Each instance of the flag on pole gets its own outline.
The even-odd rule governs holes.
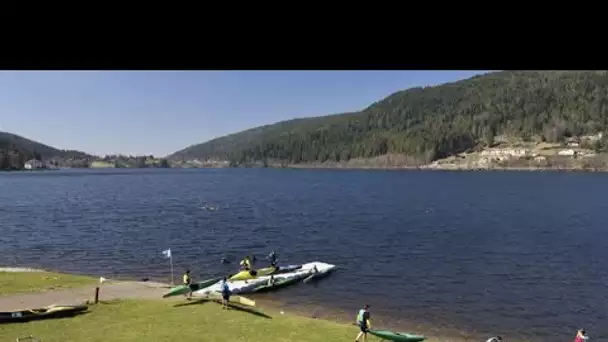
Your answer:
[[[162,253],[165,257],[166,258],[168,258],[170,262],[171,272],[171,283],[173,286],[174,282],[174,279],[173,262],[172,258],[171,249],[166,249],[168,250],[163,250]]]

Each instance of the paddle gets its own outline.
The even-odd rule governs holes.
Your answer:
[[[311,275],[304,279],[303,282],[303,283],[307,283],[313,279],[316,274],[311,274]]]

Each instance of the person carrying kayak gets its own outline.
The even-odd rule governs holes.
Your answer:
[[[226,276],[222,280],[221,286],[222,298],[222,309],[224,309],[228,310],[229,308],[228,304],[230,298],[231,292],[228,285]]]
[[[362,310],[360,308],[357,318],[356,322],[360,329],[360,331],[358,335],[357,334],[356,342],[358,342],[361,337],[363,336],[363,341],[367,341],[367,334],[370,328],[371,328],[370,319],[369,305],[365,304]]]
[[[273,250],[268,256],[267,258],[270,262],[270,265],[273,267],[277,267],[276,260],[277,262],[277,258],[276,251]]]
[[[192,297],[192,290],[190,286],[191,284],[190,270],[186,270],[186,271],[183,276],[183,285],[187,286],[191,289],[190,290],[185,296],[189,301]]]
[[[492,337],[485,342],[501,342],[502,340],[501,336],[494,336],[496,337]]]
[[[242,270],[250,270],[251,268],[251,263],[250,258],[251,257],[247,256],[242,260],[241,259],[240,265]]]
[[[586,335],[586,331],[583,329],[579,329],[575,338],[574,342],[583,342],[589,339],[590,338]]]

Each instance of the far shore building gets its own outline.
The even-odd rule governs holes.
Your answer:
[[[482,151],[480,154],[483,157],[489,157],[495,160],[500,161],[507,160],[513,158],[520,158],[528,156],[531,154],[530,150],[523,148],[506,148],[504,149],[490,149]]]
[[[117,165],[113,162],[99,161],[94,161],[90,164],[90,168],[115,168],[116,166]]]
[[[39,169],[44,168],[44,163],[36,159],[32,159],[27,161],[24,163],[24,168],[30,170],[35,169]]]
[[[562,150],[558,152],[558,155],[563,156],[575,156],[577,152],[571,149],[566,149],[568,150]]]

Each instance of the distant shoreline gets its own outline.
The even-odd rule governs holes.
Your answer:
[[[14,272],[18,273],[27,272],[50,272],[45,270],[33,268],[23,267],[0,267],[0,272]]]
[[[307,164],[290,164],[285,166],[277,165],[269,165],[265,167],[260,165],[234,166],[212,166],[182,167],[178,166],[166,168],[137,168],[133,167],[125,168],[69,168],[47,169],[17,169],[10,170],[4,169],[0,169],[0,173],[23,173],[72,170],[76,169],[81,170],[119,170],[128,169],[132,170],[155,169],[304,169],[311,170],[315,169],[324,170],[362,170],[395,171],[423,171],[446,172],[566,172],[603,173],[608,172],[608,168],[583,168],[561,167],[550,167],[498,166],[487,168],[466,167],[454,166],[434,166],[430,165],[416,166],[385,166],[363,165],[355,165]]]
[[[256,165],[246,166],[235,166],[217,167],[211,166],[189,167],[171,167],[174,169],[265,169],[311,169],[332,170],[336,169],[357,170],[367,170],[422,171],[455,172],[534,172],[580,172],[599,173],[608,172],[608,169],[588,168],[552,167],[539,167],[509,166],[499,167],[499,166],[488,168],[448,167],[432,166],[428,165],[420,166],[375,166],[371,165],[367,166],[314,164],[290,164],[285,166],[275,165],[269,165],[266,167]]]

